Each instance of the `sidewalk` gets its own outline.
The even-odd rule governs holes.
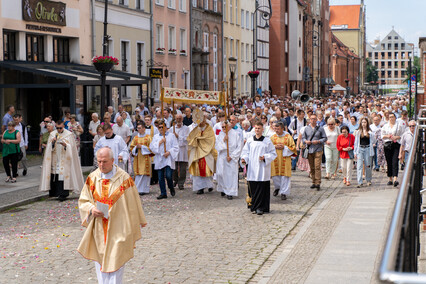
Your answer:
[[[314,209],[313,213],[291,241],[281,248],[275,261],[259,280],[260,283],[378,283],[376,276],[382,254],[382,250],[388,233],[388,227],[393,211],[398,189],[386,185],[387,179],[383,173],[375,173],[373,181],[373,187],[366,187],[359,189],[340,186],[331,197]]]
[[[42,170],[39,165],[35,165],[28,167],[28,172],[26,176],[22,176],[22,170],[17,171],[19,175],[16,183],[7,183],[3,181],[6,179],[6,175],[4,172],[0,173],[0,212],[4,211],[11,208],[43,199],[43,198],[48,197],[48,192],[43,192],[39,191],[40,178]],[[82,167],[83,173],[89,170],[92,167]]]

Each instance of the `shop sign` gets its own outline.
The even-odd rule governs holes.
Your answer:
[[[163,69],[161,68],[150,68],[149,70],[149,74],[150,78],[155,78],[162,79],[163,77]]]
[[[66,26],[66,4],[61,2],[57,2],[45,0],[22,0],[23,14],[23,19],[26,21],[36,22],[50,24],[60,26]]]

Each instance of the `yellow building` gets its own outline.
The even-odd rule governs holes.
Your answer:
[[[360,5],[340,5],[330,6],[330,17],[329,24],[332,32],[338,39],[360,58],[360,71],[357,80],[358,86],[363,86],[364,82],[365,66],[366,39],[365,26],[365,10],[364,1],[362,0]]]

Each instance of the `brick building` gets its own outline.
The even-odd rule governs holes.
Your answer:
[[[359,66],[360,60],[358,56],[350,50],[350,48],[345,45],[332,33],[331,36],[332,43],[331,56],[331,69],[332,77],[336,84],[338,84],[346,88],[350,88],[349,94],[355,94],[359,93],[359,86],[356,81],[359,75]]]
[[[419,53],[421,68],[421,82],[423,86],[423,88],[418,88],[422,90],[421,94],[419,91],[418,95],[417,108],[418,110],[420,105],[426,105],[426,99],[424,90],[424,86],[426,83],[426,37],[423,37],[419,38]]]

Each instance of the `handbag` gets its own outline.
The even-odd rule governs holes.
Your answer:
[[[390,151],[392,149],[392,145],[393,141],[386,141],[384,144],[384,150]],[[399,133],[398,132],[398,129],[399,125],[397,123],[397,128],[395,134]]]
[[[22,160],[23,156],[23,152],[19,150],[21,149],[19,147],[18,149],[18,144],[15,144],[18,155],[18,162]],[[17,131],[13,132],[15,133],[15,138],[16,140],[16,135]]]
[[[348,150],[348,154],[350,159],[354,159],[354,150],[353,149],[349,151]],[[349,148],[350,146],[350,141],[351,143],[350,137],[349,135]]]
[[[309,153],[309,149],[310,145],[309,145],[303,149],[302,157],[306,159],[308,158]],[[313,141],[312,140],[317,131],[319,127],[317,126],[316,126],[312,135],[309,141]]]

